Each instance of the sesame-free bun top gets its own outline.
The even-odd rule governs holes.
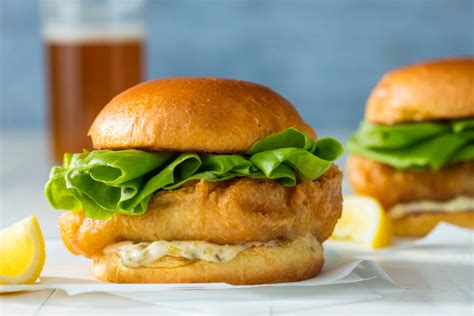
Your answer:
[[[404,122],[411,122],[433,120],[447,120],[468,117],[474,117],[474,57],[435,60],[409,66],[391,71],[384,75],[372,92],[368,100],[366,110],[366,118],[369,122],[377,124],[394,124]]]
[[[95,149],[121,149],[132,148],[152,150],[187,152],[245,153],[253,143],[262,138],[290,127],[297,128],[312,138],[317,138],[314,130],[303,121],[292,104],[277,93],[266,87],[258,84],[236,80],[209,78],[174,78],[149,81],[135,86],[121,93],[111,100],[96,118],[89,131]]]

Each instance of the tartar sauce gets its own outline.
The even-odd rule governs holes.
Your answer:
[[[422,213],[439,212],[452,213],[470,211],[474,210],[474,197],[462,196],[446,201],[436,201],[428,200],[413,202],[409,203],[399,204],[391,208],[388,213],[391,218],[396,219],[401,218],[409,214],[414,213]]]
[[[165,256],[171,256],[185,258],[195,260],[202,260],[217,263],[224,263],[232,260],[243,250],[254,247],[268,247],[285,246],[289,242],[277,240],[268,242],[252,242],[235,245],[222,245],[211,243],[204,241],[171,241],[159,240],[161,241],[132,243],[131,241],[124,241],[108,246],[104,250],[104,254],[117,253],[120,257],[123,264],[128,267],[138,267],[150,264]]]

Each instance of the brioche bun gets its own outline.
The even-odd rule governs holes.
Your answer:
[[[290,127],[297,128],[312,138],[317,138],[314,130],[303,121],[292,104],[277,93],[266,87],[258,84],[234,80],[210,78],[176,78],[149,81],[133,87],[116,96],[101,112],[94,121],[89,131],[95,149],[125,149],[129,148],[166,151],[226,153],[245,153],[255,141]]]
[[[116,253],[110,253],[97,256],[93,259],[95,277],[101,280],[116,283],[185,283],[208,282],[223,282],[236,285],[287,282],[298,281],[310,278],[318,274],[323,266],[323,249],[315,237],[308,236],[294,239],[287,247],[257,247],[244,250],[238,254],[236,258],[226,263],[214,263],[201,260],[196,261],[166,256],[151,266],[134,268],[124,266]]]
[[[397,69],[385,74],[369,96],[366,109],[366,118],[370,123],[379,124],[394,124],[404,122],[435,120],[447,120],[474,116],[474,57],[434,60]]]

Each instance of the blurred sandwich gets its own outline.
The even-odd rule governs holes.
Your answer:
[[[474,58],[459,58],[426,62],[391,71],[384,76],[372,92],[368,100],[364,120],[348,142],[349,155],[347,170],[352,187],[356,193],[372,196],[378,199],[387,211],[394,224],[394,230],[397,235],[421,236],[426,234],[441,221],[467,227],[474,228]]]

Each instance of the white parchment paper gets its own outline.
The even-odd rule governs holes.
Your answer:
[[[431,247],[443,248],[444,247],[473,246],[474,231],[447,224],[441,223],[427,237],[412,241],[399,241],[392,247],[377,251],[370,251],[356,246],[343,243],[330,241],[325,244],[325,255],[326,261],[322,272],[316,277],[305,281],[288,283],[247,286],[235,286],[223,283],[171,284],[116,284],[106,283],[95,280],[91,272],[91,264],[88,259],[71,255],[59,240],[47,240],[47,261],[40,282],[30,285],[0,286],[0,292],[35,291],[49,289],[58,289],[63,290],[70,295],[99,292],[110,293],[151,302],[157,297],[152,293],[160,292],[158,297],[163,298],[164,292],[183,291],[192,291],[194,297],[197,290],[206,291],[207,296],[210,290],[218,290],[220,294],[225,290],[237,290],[241,293],[264,293],[263,291],[278,292],[280,288],[293,288],[294,293],[303,291],[308,294],[314,287],[356,283],[377,280],[396,289],[396,283],[373,261],[369,259],[375,255],[390,256],[393,251],[402,248]],[[472,252],[466,254],[466,260],[472,260]]]
[[[0,292],[35,291],[47,289],[60,289],[65,291],[70,295],[95,292],[119,293],[169,291],[174,290],[220,290],[271,287],[310,287],[348,283],[360,282],[377,278],[393,284],[389,276],[372,261],[354,257],[345,257],[332,253],[330,249],[326,249],[325,253],[326,257],[325,264],[321,273],[315,278],[299,282],[246,286],[235,286],[223,283],[168,284],[115,284],[98,281],[93,277],[91,270],[91,263],[88,259],[71,255],[60,241],[54,240],[46,240],[47,250],[47,260],[39,282],[31,285],[14,285],[0,286]]]

